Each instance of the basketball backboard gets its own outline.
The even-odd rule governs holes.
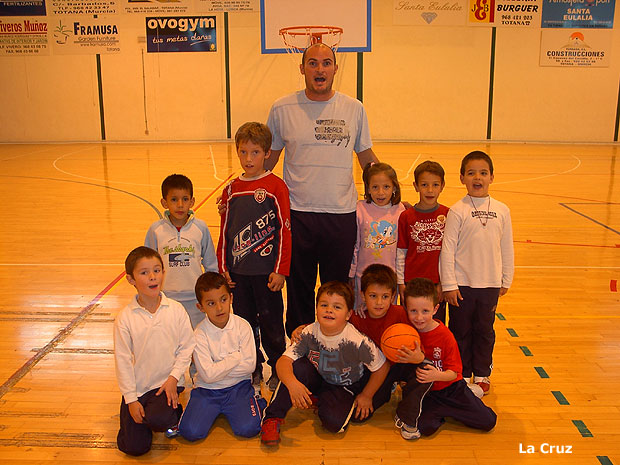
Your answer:
[[[339,52],[362,52],[371,50],[371,0],[261,0],[261,53],[266,54],[287,53],[287,48],[284,39],[293,27],[296,30],[307,29],[309,34],[314,34],[316,39],[316,30],[321,31],[325,28],[343,29],[339,35],[337,47]],[[329,41],[337,40],[333,34],[329,35],[320,33],[325,39],[328,45],[333,46]],[[289,52],[298,50],[289,48]]]

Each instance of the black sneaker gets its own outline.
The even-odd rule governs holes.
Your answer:
[[[164,432],[165,437],[169,438],[173,438],[178,436],[179,434],[178,425],[168,429]]]
[[[263,377],[262,370],[258,369],[252,373],[252,385],[260,387]]]
[[[270,377],[267,383],[267,386],[270,391],[275,391],[280,381],[276,373],[273,373]]]

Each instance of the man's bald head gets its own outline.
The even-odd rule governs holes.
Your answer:
[[[336,58],[334,50],[330,47],[322,43],[316,43],[311,45],[305,49],[302,55],[302,66],[305,64],[305,60],[307,52],[313,49],[320,47],[324,47],[332,52],[333,60],[334,64],[336,64]]]

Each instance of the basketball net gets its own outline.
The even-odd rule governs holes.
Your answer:
[[[330,47],[336,52],[342,36],[343,30],[341,27],[333,26],[295,26],[291,27],[286,27],[279,30],[279,35],[281,35],[288,53],[302,53],[308,47],[318,43],[322,43]]]

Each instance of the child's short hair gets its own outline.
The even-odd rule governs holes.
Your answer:
[[[441,178],[441,184],[445,184],[445,172],[442,166],[438,163],[433,161],[428,160],[423,162],[416,167],[414,171],[414,181],[417,185],[419,177],[422,173],[427,172],[435,175]]]
[[[391,203],[393,205],[398,205],[401,201],[401,191],[399,182],[395,171],[389,164],[380,162],[378,163],[369,162],[364,168],[362,175],[364,186],[364,197],[367,203],[371,203],[372,199],[369,190],[369,186],[370,178],[376,174],[383,173],[389,177],[393,184],[394,188]]]
[[[414,278],[407,283],[404,294],[405,300],[406,301],[407,297],[425,297],[433,301],[433,306],[435,306],[439,303],[438,293],[435,284],[430,279],[424,278]]]
[[[191,197],[193,197],[193,186],[191,180],[187,176],[179,174],[172,174],[165,178],[161,185],[162,197],[165,199],[171,189],[183,189],[188,191]]]
[[[354,295],[353,291],[349,285],[338,281],[331,281],[321,285],[317,292],[316,297],[316,304],[317,306],[320,298],[323,294],[331,295],[335,294],[343,297],[349,310],[353,309],[354,305]]]
[[[133,278],[133,273],[136,265],[139,260],[143,258],[150,258],[154,257],[158,259],[163,268],[163,261],[159,253],[155,250],[145,246],[139,246],[131,251],[126,258],[125,263],[125,273]]]
[[[472,160],[483,160],[487,162],[489,166],[489,170],[491,175],[493,174],[493,163],[489,155],[482,151],[472,151],[466,155],[463,159],[461,163],[460,172],[461,175],[465,175],[465,168],[468,162]]]
[[[370,285],[374,284],[386,287],[392,290],[394,294],[397,290],[397,278],[396,274],[392,268],[383,264],[372,264],[367,267],[364,270],[361,277],[360,284],[361,291],[363,294]]]
[[[240,143],[249,141],[261,147],[266,154],[270,150],[272,141],[272,134],[269,128],[264,124],[257,122],[246,122],[238,129],[235,135],[235,141],[236,147],[238,150]]]
[[[205,272],[198,278],[195,287],[195,292],[196,298],[200,303],[203,293],[204,293],[214,289],[218,289],[223,286],[225,287],[227,293],[230,294],[231,292],[229,285],[225,277],[219,273],[213,272]]]

